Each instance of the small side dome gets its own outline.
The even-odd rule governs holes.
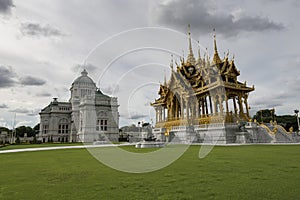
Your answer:
[[[72,84],[72,85],[76,84],[81,85],[87,85],[96,86],[96,85],[92,79],[88,76],[88,72],[84,69],[81,73],[81,76],[76,79],[75,80]]]

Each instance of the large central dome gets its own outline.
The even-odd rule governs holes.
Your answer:
[[[75,80],[72,84],[72,86],[75,85],[87,85],[96,86],[96,85],[93,80],[89,77],[87,71],[85,69],[81,72],[81,76],[76,79]]]

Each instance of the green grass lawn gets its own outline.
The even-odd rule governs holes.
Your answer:
[[[290,146],[270,146],[253,145],[249,146],[215,147],[211,153],[203,159],[198,159],[199,146],[191,146],[183,156],[171,165],[161,170],[143,174],[132,174],[116,171],[98,162],[84,149],[76,149],[0,154],[0,199],[99,199],[226,199],[298,199],[300,195],[300,146],[296,145]],[[133,151],[150,151],[131,147],[121,147]]]

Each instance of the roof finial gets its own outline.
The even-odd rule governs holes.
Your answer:
[[[201,59],[200,48],[200,43],[198,39],[198,59]]]
[[[188,33],[189,47],[189,53],[192,54],[193,54],[192,50],[191,37],[190,28],[190,24],[188,24]]]
[[[217,48],[216,39],[216,35],[215,28],[213,29],[214,33],[214,50],[216,54],[217,52]]]
[[[166,86],[166,70],[164,70],[164,86]]]
[[[84,59],[83,65],[83,69],[86,70],[86,59]]]
[[[171,54],[171,58],[170,67],[173,72],[173,54]]]
[[[200,65],[203,63],[201,56],[200,49],[200,43],[198,40],[198,57],[197,64]]]
[[[188,26],[188,34],[189,48],[189,52],[187,60],[187,62],[193,65],[195,65],[195,59],[193,53],[191,40],[190,25],[189,23]]]
[[[217,47],[216,39],[216,35],[215,28],[213,29],[214,33],[214,55],[213,60],[214,64],[218,64],[221,63],[221,60],[218,54]]]

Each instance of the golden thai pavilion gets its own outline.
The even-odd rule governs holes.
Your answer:
[[[187,58],[180,58],[180,65],[176,61],[173,65],[173,57],[170,65],[171,69],[171,76],[167,83],[166,78],[163,84],[161,84],[158,93],[160,97],[150,104],[155,108],[156,114],[156,131],[158,130],[166,135],[182,132],[178,135],[184,135],[189,130],[195,134],[202,130],[207,130],[208,124],[212,127],[221,127],[220,129],[228,130],[226,125],[230,125],[231,127],[241,121],[248,121],[250,118],[249,113],[248,96],[251,91],[254,91],[254,86],[249,87],[244,83],[238,81],[238,77],[240,73],[235,64],[234,59],[228,59],[228,52],[221,60],[217,48],[216,36],[214,33],[214,53],[211,60],[207,52],[201,58],[199,46],[198,51],[198,59],[194,57],[192,46],[190,28],[188,34],[188,41],[189,49]],[[233,139],[234,135],[229,136],[225,131],[223,135],[225,143]]]

